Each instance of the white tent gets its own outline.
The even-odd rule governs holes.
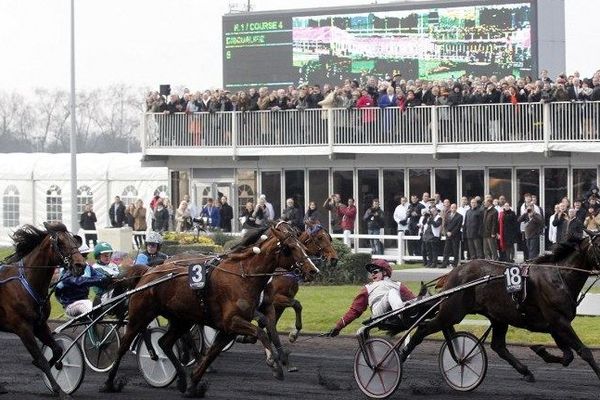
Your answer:
[[[61,221],[70,227],[71,223],[70,154],[26,153],[8,153],[0,155],[0,244],[10,244],[9,235],[18,227],[27,223],[40,225],[45,221]],[[109,226],[108,209],[115,195],[119,195],[126,204],[139,198],[143,200],[146,207],[156,191],[168,194],[168,169],[160,167],[141,167],[142,153],[106,153],[102,154],[86,153],[77,155],[78,216],[82,212],[84,204],[92,202],[98,219],[97,228]]]

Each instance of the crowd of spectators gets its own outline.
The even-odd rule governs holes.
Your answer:
[[[443,80],[403,79],[401,75],[389,76],[381,80],[372,76],[366,76],[361,82],[347,79],[343,82],[294,86],[290,86],[286,89],[269,90],[267,87],[253,88],[233,92],[220,89],[193,92],[186,87],[181,94],[171,94],[168,99],[156,92],[149,92],[146,99],[146,111],[153,113],[243,111],[304,109],[325,108],[342,108],[372,106],[386,107],[393,106],[401,108],[423,105],[447,105],[513,103],[551,101],[600,101],[600,69],[590,78],[582,78],[578,71],[570,75],[561,74],[551,79],[547,70],[542,70],[537,80],[529,76],[518,78],[514,76],[498,77],[493,75],[480,77],[464,76],[457,79],[450,78]]]

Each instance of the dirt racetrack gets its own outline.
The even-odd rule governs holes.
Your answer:
[[[366,398],[355,385],[353,374],[353,359],[356,349],[356,341],[353,337],[327,338],[301,336],[296,344],[292,345],[292,364],[299,368],[299,372],[287,373],[284,381],[275,381],[264,361],[264,354],[257,345],[238,344],[215,361],[216,372],[206,375],[209,385],[206,399],[242,399],[246,400],[273,399],[301,400],[338,399],[350,400]],[[569,368],[546,364],[527,348],[517,347],[510,348],[518,358],[526,363],[538,380],[534,383],[523,382],[517,373],[486,346],[489,359],[489,367],[485,381],[478,389],[470,393],[455,392],[444,383],[437,366],[437,356],[441,342],[428,341],[416,349],[411,358],[405,363],[403,380],[391,399],[483,399],[487,400],[522,399],[600,399],[600,382],[589,366],[578,357]],[[53,398],[42,382],[41,374],[31,363],[30,357],[16,336],[0,332],[0,381],[5,383],[10,393],[0,396],[0,400],[48,399]],[[97,391],[106,376],[88,370],[81,388],[72,396],[76,399],[107,399],[114,400],[137,399],[160,400],[182,398],[173,385],[165,389],[152,389],[141,378],[133,355],[129,354],[122,365],[119,376],[126,376],[129,382],[121,394],[108,395]],[[593,351],[596,359],[600,359],[600,351]]]

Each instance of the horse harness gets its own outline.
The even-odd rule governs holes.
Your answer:
[[[30,284],[24,274],[25,268],[24,264],[22,259],[17,263],[18,269],[18,275],[10,277],[4,280],[0,280],[0,286],[9,282],[17,280],[34,301],[38,307],[38,318],[36,322],[42,322],[43,308],[48,303],[48,298],[44,298],[40,296]],[[6,266],[4,265],[0,265],[0,271]]]

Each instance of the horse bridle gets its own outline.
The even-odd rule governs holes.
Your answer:
[[[73,247],[75,248],[69,254],[65,254],[61,249],[59,243],[59,236],[60,232],[53,231],[51,230],[47,230],[51,240],[51,245],[54,252],[58,255],[61,260],[61,266],[68,267],[72,266],[73,260],[73,255],[79,251],[77,247]],[[65,231],[64,233],[68,235]]]

